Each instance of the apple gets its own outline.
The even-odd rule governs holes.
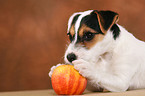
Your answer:
[[[56,93],[56,94],[61,95],[81,95],[84,91],[86,87],[87,83],[87,79],[81,75],[80,75],[78,71],[74,69],[74,66],[70,65],[61,65],[59,66],[53,71],[51,79],[52,85],[53,88]]]

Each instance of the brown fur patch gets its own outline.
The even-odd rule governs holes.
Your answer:
[[[96,34],[92,40],[90,41],[88,41],[80,42],[80,44],[85,46],[86,48],[90,49],[92,47],[98,42],[103,40],[104,36],[103,34]],[[87,25],[82,25],[82,26],[79,31],[79,36],[82,38],[85,32],[89,32],[88,31],[93,33],[97,33],[97,32],[89,27],[85,26]]]
[[[97,43],[103,40],[104,36],[105,35],[100,34],[96,34],[94,38],[89,42],[85,41],[87,42],[84,42],[84,44],[86,47],[86,48],[90,49],[91,48]]]
[[[89,32],[96,33],[96,31],[92,29],[84,24],[83,24],[79,31],[79,35],[81,38],[84,34],[84,32],[91,31]]]
[[[70,29],[70,35],[73,36],[74,36],[75,32],[74,25],[72,25]]]

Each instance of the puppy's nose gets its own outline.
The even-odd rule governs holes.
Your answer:
[[[71,53],[67,55],[67,58],[69,62],[71,62],[77,59],[77,56],[73,53]]]

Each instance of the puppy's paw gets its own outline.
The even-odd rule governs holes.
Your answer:
[[[95,72],[93,72],[94,70],[94,66],[91,66],[93,65],[88,62],[82,59],[78,60],[76,60],[72,62],[74,64],[74,68],[79,71],[80,74],[85,77],[89,79],[91,78],[93,73]]]
[[[51,79],[51,77],[53,72],[55,68],[61,65],[65,65],[63,64],[57,64],[56,66],[52,66],[49,73],[48,74]]]

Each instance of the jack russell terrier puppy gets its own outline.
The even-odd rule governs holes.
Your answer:
[[[70,43],[65,53],[65,58],[64,58],[66,63],[74,65],[74,68],[79,71],[79,73],[88,79],[88,88],[93,91],[101,91],[103,87],[104,88],[110,91],[115,92],[119,92],[128,90],[145,88],[145,44],[144,42],[137,39],[130,33],[124,28],[118,24],[117,23],[118,19],[118,14],[114,12],[110,11],[105,11],[89,10],[87,11],[74,13],[69,19],[68,24],[68,28],[67,33],[69,37],[70,41]],[[56,67],[60,65],[59,63],[57,66],[53,66],[50,71],[49,76],[51,77],[52,73],[55,68]]]

